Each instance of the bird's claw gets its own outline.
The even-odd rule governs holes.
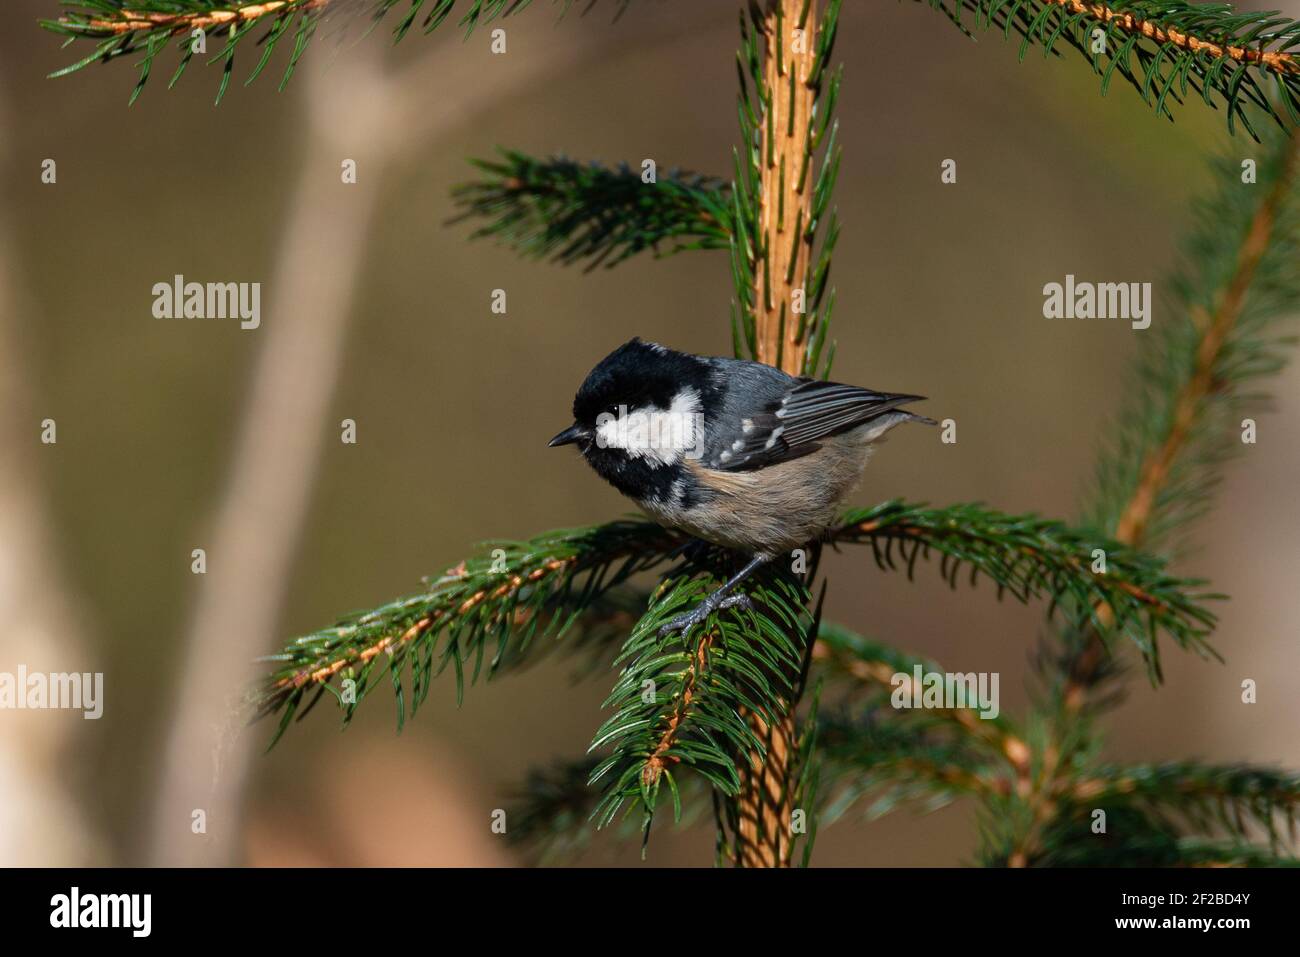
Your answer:
[[[676,616],[663,625],[658,632],[659,637],[665,637],[674,632],[686,633],[716,611],[732,608],[752,609],[753,603],[747,594],[736,594],[715,600],[712,595],[689,612]]]
[[[741,608],[747,610],[753,610],[753,603],[748,594],[737,594],[728,597],[718,605],[718,610],[733,608]]]

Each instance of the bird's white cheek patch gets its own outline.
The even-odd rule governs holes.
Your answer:
[[[684,388],[676,397],[668,411],[654,406],[628,411],[627,406],[619,406],[618,413],[604,413],[596,419],[596,442],[599,447],[623,449],[630,457],[644,459],[653,467],[675,464],[684,457],[700,457],[704,431],[698,391]]]

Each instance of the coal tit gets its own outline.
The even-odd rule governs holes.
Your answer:
[[[743,595],[729,596],[736,586],[770,559],[819,539],[834,521],[842,501],[857,486],[874,444],[899,423],[935,421],[899,408],[923,396],[886,393],[789,374],[759,362],[689,355],[635,338],[606,357],[591,371],[573,399],[574,423],[550,440],[550,447],[576,443],[592,469],[662,525],[752,557],[747,566],[692,611],[669,622],[662,631],[687,630],[718,609],[748,604]]]

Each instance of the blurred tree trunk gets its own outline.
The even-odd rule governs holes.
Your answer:
[[[0,203],[0,451],[0,621],[0,671],[13,673],[21,663],[31,672],[82,672],[95,670],[88,659],[82,622],[90,616],[77,614],[75,592],[62,573],[53,545],[52,520],[42,485],[38,454],[58,455],[58,446],[40,444],[41,420],[50,416],[38,409],[29,390],[18,329],[18,317],[32,314],[32,304],[20,285],[14,257],[18,247],[4,205]],[[0,713],[4,731],[0,736],[0,866],[69,866],[105,863],[99,842],[70,792],[68,751],[76,738],[94,734],[95,724],[76,712],[14,710]],[[0,167],[6,176],[40,175],[37,165],[20,172],[11,168],[6,154],[0,154]],[[4,91],[0,88],[0,143],[6,142],[7,118]]]

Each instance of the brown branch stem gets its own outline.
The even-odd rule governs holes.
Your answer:
[[[1018,776],[1028,775],[1030,751],[1025,742],[1017,735],[993,722],[982,720],[974,708],[931,708],[926,710],[929,716],[941,717],[955,724],[965,733],[984,742],[1007,760]],[[884,660],[868,660],[844,653],[822,641],[816,641],[813,650],[813,661],[832,665],[841,672],[863,683],[890,689],[895,687],[896,669]]]
[[[118,17],[110,19],[92,19],[83,23],[63,17],[61,21],[70,26],[117,35],[167,27],[172,36],[192,31],[255,21],[271,15],[305,12],[330,5],[331,0],[269,0],[269,2],[255,3],[204,13],[159,13],[122,10]]]
[[[708,656],[716,637],[716,632],[710,632],[701,637],[693,658],[682,692],[667,725],[654,750],[648,757],[642,770],[642,779],[645,784],[652,785],[658,782],[663,771],[669,762],[675,763],[680,759],[667,753],[677,741],[677,733],[688,712],[695,695],[696,686],[709,665]]]
[[[766,108],[761,129],[758,258],[755,270],[754,309],[757,359],[796,375],[802,374],[807,341],[799,338],[799,323],[793,310],[796,289],[806,277],[811,248],[804,235],[812,214],[812,175],[800,175],[810,149],[808,129],[816,91],[809,84],[815,57],[819,4],[812,0],[768,0],[764,23]],[[742,867],[788,867],[795,849],[791,827],[798,752],[794,714],[798,700],[786,701],[784,718],[772,725],[753,712],[745,716],[758,738],[766,744],[765,753],[753,752],[749,766],[741,769],[741,789],[736,801],[738,814],[735,862]]]
[[[769,97],[761,129],[760,162],[759,260],[754,271],[754,306],[757,359],[796,375],[802,374],[807,341],[800,338],[795,294],[806,278],[811,249],[805,233],[812,216],[813,176],[804,170],[805,157],[809,155],[808,127],[816,93],[809,82],[815,58],[815,31],[818,20],[817,4],[801,0],[770,0],[764,26],[766,43],[764,86]],[[800,31],[800,42],[795,42],[795,31]]]
[[[1047,0],[1076,14],[1086,13],[1102,23],[1114,24],[1125,33],[1141,35],[1162,44],[1169,43],[1192,52],[1203,52],[1215,58],[1225,57],[1244,63],[1251,63],[1278,73],[1300,73],[1300,65],[1293,54],[1201,39],[1193,35],[1170,28],[1164,28],[1151,21],[1142,19],[1131,13],[1116,10],[1104,3],[1085,2],[1085,0]]]

